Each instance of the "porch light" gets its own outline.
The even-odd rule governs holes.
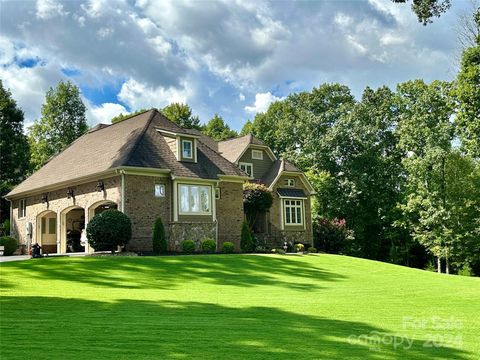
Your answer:
[[[67,193],[67,197],[68,199],[76,197],[74,195],[74,190],[72,188],[68,188]]]
[[[96,185],[96,188],[97,192],[101,192],[105,190],[105,187],[103,181],[98,181]]]
[[[48,195],[49,194],[45,193],[43,194],[42,195],[41,201],[43,205],[43,203],[47,203],[48,206]]]

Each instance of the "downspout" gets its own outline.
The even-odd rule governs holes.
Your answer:
[[[121,176],[121,200],[122,198],[121,205],[121,212],[124,213],[125,213],[125,172],[124,170],[120,170]]]
[[[6,200],[9,201],[10,205],[9,209],[10,215],[10,227],[8,236],[13,237],[13,204],[12,200],[8,199]]]

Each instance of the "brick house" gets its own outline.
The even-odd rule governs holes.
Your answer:
[[[286,161],[278,160],[266,145],[250,135],[218,143],[196,130],[184,129],[169,121],[158,110],[152,109],[112,125],[99,124],[51,159],[40,169],[12,190],[6,197],[11,203],[12,235],[18,238],[23,250],[38,242],[46,253],[92,251],[81,232],[93,217],[100,212],[115,208],[127,214],[132,222],[132,239],[128,246],[131,251],[147,251],[152,249],[151,238],[154,220],[159,217],[164,221],[170,250],[178,250],[183,239],[200,240],[207,237],[216,240],[218,248],[226,241],[231,241],[239,249],[241,225],[244,219],[242,195],[243,182],[255,180],[265,183],[274,193],[274,204],[264,219],[262,234],[272,241],[285,239],[311,243],[312,235],[310,209],[310,199],[313,189],[303,173]]]

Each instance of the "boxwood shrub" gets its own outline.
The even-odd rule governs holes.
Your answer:
[[[225,253],[234,253],[235,249],[235,247],[233,243],[231,242],[224,242],[222,246],[222,252]]]
[[[128,216],[117,210],[108,210],[95,215],[89,223],[86,230],[89,244],[97,251],[112,251],[112,253],[120,246],[126,245],[130,240],[132,235],[131,222]]]
[[[7,236],[3,236],[5,237],[0,237],[0,246],[4,246],[4,255],[7,256],[13,255],[17,248],[18,244],[17,240],[15,238]]]
[[[307,251],[310,253],[317,253],[317,249],[314,247],[309,247]]]
[[[201,247],[203,252],[208,253],[214,253],[216,249],[216,242],[212,239],[206,238],[202,240],[202,242]]]
[[[184,240],[182,243],[182,251],[187,254],[191,254],[195,252],[195,244],[193,240]]]
[[[162,222],[161,218],[157,218],[155,222],[153,227],[153,231],[152,240],[153,250],[155,254],[163,254],[167,252],[167,243],[166,239],[164,226]]]

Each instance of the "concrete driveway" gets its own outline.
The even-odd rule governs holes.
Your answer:
[[[0,256],[0,262],[5,262],[16,261],[27,260],[31,258],[29,255],[15,255],[11,256]]]

